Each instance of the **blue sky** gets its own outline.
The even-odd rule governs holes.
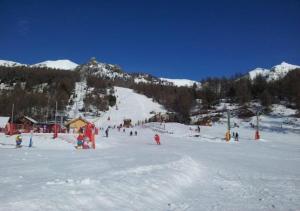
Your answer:
[[[46,60],[63,59],[69,59],[77,63],[83,63],[93,56],[104,62],[118,64],[128,72],[145,72],[160,76],[175,78],[187,78],[199,80],[209,76],[228,76],[238,73],[242,73],[257,67],[271,67],[284,61],[300,65],[300,0],[266,0],[190,1],[144,0],[134,1],[120,0],[94,1],[22,0],[18,1],[10,0],[0,0],[0,59],[6,59],[31,64]]]

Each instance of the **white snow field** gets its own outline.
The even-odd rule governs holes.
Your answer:
[[[106,127],[109,125],[118,125],[122,123],[124,119],[131,119],[133,125],[139,121],[144,121],[147,117],[147,119],[154,115],[154,113],[165,113],[166,111],[163,106],[155,102],[150,98],[149,98],[144,95],[136,93],[134,90],[128,88],[118,87],[114,87],[116,99],[116,105],[112,107],[111,106],[107,112],[102,113],[101,117],[94,120],[92,120],[96,126],[101,127]]]
[[[59,134],[58,139],[52,140],[52,134],[33,134],[34,148],[28,148],[29,135],[23,134],[23,147],[15,150],[14,143],[15,136],[0,135],[0,211],[20,210],[24,211],[41,210],[137,210],[179,211],[188,210],[194,211],[203,210],[300,210],[300,129],[299,120],[292,128],[285,125],[281,128],[275,117],[261,117],[262,124],[261,140],[257,141],[253,140],[255,130],[245,122],[238,122],[241,127],[232,129],[240,134],[240,141],[236,142],[232,140],[227,144],[223,139],[226,128],[224,123],[215,124],[211,127],[201,127],[201,133],[194,132],[195,126],[189,126],[176,123],[169,123],[164,126],[157,123],[151,123],[131,129],[138,132],[138,136],[129,136],[130,128],[120,132],[116,129],[111,129],[108,138],[103,136],[103,130],[96,138],[96,150],[78,150],[74,149],[75,135],[71,134]],[[162,145],[156,145],[153,140],[154,133],[160,133]]]

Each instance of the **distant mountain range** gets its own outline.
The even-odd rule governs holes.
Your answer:
[[[22,64],[17,62],[5,60],[0,60],[0,66],[13,67],[19,66],[36,67],[43,67],[56,69],[71,70],[75,69],[78,65],[78,64],[66,59],[62,59],[64,60],[50,60],[35,64],[30,65],[26,64]]]
[[[289,64],[285,62],[283,62],[280,64],[275,66],[270,69],[261,68],[257,68],[253,70],[249,71],[248,75],[252,81],[254,79],[259,75],[260,75],[264,77],[269,81],[277,80],[286,76],[289,71],[296,69],[300,69],[300,66]]]
[[[193,80],[185,79],[180,79],[160,78],[143,73],[126,73],[117,65],[108,64],[99,62],[94,58],[92,58],[85,64],[80,65],[66,59],[58,60],[50,60],[30,65],[26,64],[22,64],[17,62],[5,60],[0,60],[0,66],[13,67],[21,66],[34,67],[41,67],[57,69],[70,70],[77,70],[90,73],[94,75],[98,75],[104,77],[112,79],[119,78],[125,78],[129,80],[134,80],[135,83],[149,83],[169,85],[190,87],[196,84],[199,88],[201,85],[201,83]],[[283,62],[280,64],[275,66],[270,69],[262,68],[257,68],[248,72],[247,76],[252,80],[259,75],[265,77],[268,81],[277,80],[284,77],[288,72],[295,69],[300,68],[300,66],[290,64]]]
[[[144,73],[127,73],[122,70],[120,66],[111,64],[103,63],[98,61],[93,57],[85,64],[80,65],[66,59],[60,60],[50,60],[31,65],[18,63],[18,62],[4,60],[0,60],[0,66],[13,67],[21,66],[32,67],[42,67],[55,69],[70,70],[77,70],[83,73],[87,73],[92,75],[99,76],[106,78],[113,79],[121,78],[123,79],[132,80],[136,83],[149,83],[156,84],[171,85],[180,87],[183,86],[190,87],[194,85],[200,86],[202,84],[199,82],[187,79],[178,79],[160,78]]]

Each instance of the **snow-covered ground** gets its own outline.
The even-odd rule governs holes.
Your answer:
[[[143,121],[151,117],[156,113],[162,113],[166,112],[162,105],[155,102],[150,98],[146,97],[145,95],[139,94],[135,92],[131,89],[120,87],[114,87],[116,99],[116,106],[110,107],[108,111],[102,113],[101,117],[94,120],[92,120],[96,126],[103,127],[117,125],[122,124],[124,119],[131,119],[133,125],[139,121]]]
[[[96,138],[97,146],[96,150],[78,150],[74,149],[75,135],[71,134],[59,134],[59,139],[53,140],[51,134],[35,134],[33,138],[34,148],[28,148],[29,136],[23,134],[24,146],[20,149],[14,149],[14,137],[0,136],[0,211],[22,210],[164,210],[269,210],[300,210],[300,124],[293,128],[284,126],[280,129],[275,127],[277,117],[261,117],[262,124],[261,140],[257,141],[253,140],[255,130],[246,122],[238,122],[240,127],[231,130],[240,133],[240,141],[236,142],[232,140],[227,144],[223,139],[226,128],[226,123],[215,124],[211,127],[201,127],[201,133],[194,132],[195,126],[189,126],[176,123],[170,123],[163,125],[152,123],[133,128],[138,132],[138,136],[129,136],[130,128],[123,132],[116,129],[111,129],[108,138],[103,137],[103,130]],[[153,140],[154,133],[160,133],[162,145],[156,145]]]

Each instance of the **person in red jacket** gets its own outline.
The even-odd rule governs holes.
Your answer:
[[[81,133],[80,132],[77,138],[77,148],[80,148],[78,149],[83,148],[83,143],[84,135]]]
[[[154,138],[158,146],[159,144],[160,146],[160,136],[157,134],[155,134]]]

